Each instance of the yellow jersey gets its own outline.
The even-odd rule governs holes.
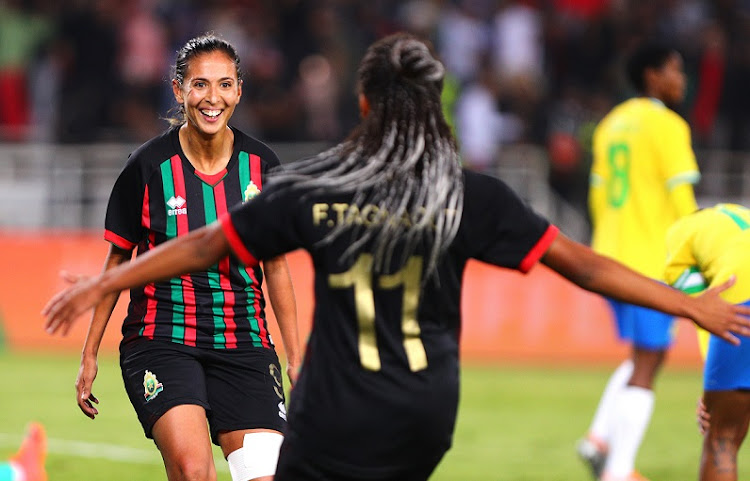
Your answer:
[[[734,304],[740,304],[750,300],[750,209],[734,204],[719,204],[711,208],[703,209],[680,219],[669,229],[666,238],[667,260],[663,279],[669,284],[691,294],[699,293],[706,288],[718,285],[726,281],[734,274],[737,278],[736,283],[721,294],[722,298]],[[708,335],[707,331],[699,330],[699,344],[704,358],[707,349]]]
[[[593,139],[593,162],[591,170],[589,200],[593,222],[592,247],[595,251],[613,258],[650,277],[660,279],[666,255],[664,240],[668,227],[679,217],[679,213],[693,211],[697,207],[691,186],[701,178],[692,148],[689,126],[681,117],[658,100],[650,98],[635,98],[624,102],[614,108],[596,127]],[[670,197],[672,191],[686,185],[690,189],[688,195],[681,198]],[[674,205],[678,202],[691,205]]]

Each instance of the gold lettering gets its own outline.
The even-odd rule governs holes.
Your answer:
[[[346,211],[350,204],[342,203],[335,203],[331,205],[332,209],[336,212],[336,221],[338,225],[344,224],[346,222],[345,215]]]
[[[378,223],[382,221],[379,208],[372,204],[366,204],[362,210],[361,215],[362,221],[366,226],[370,226]]]
[[[403,285],[402,324],[402,332],[404,336],[403,344],[411,370],[415,372],[425,369],[428,365],[426,353],[424,346],[420,338],[421,330],[417,318],[422,267],[423,263],[422,257],[418,256],[409,257],[407,264],[400,270],[393,274],[379,276],[379,286],[384,289],[394,289]]]
[[[358,346],[361,363],[364,368],[371,371],[379,371],[381,367],[381,362],[377,345],[375,325],[375,305],[371,277],[371,271],[373,259],[371,254],[362,254],[354,265],[346,272],[335,274],[329,274],[329,284],[331,288],[338,289],[353,287],[359,335],[358,340]]]
[[[328,204],[322,203],[317,203],[313,205],[312,210],[313,224],[316,226],[321,225],[319,224],[327,218]]]
[[[375,324],[376,314],[372,278],[372,270],[373,258],[371,254],[362,254],[349,270],[343,273],[329,274],[328,280],[330,288],[339,289],[353,288],[358,330],[358,349],[361,363],[364,368],[371,371],[379,371],[381,367]],[[405,266],[396,273],[379,276],[377,287],[381,289],[403,288],[401,329],[403,336],[403,345],[410,369],[415,372],[427,368],[428,362],[425,349],[421,339],[421,330],[417,317],[419,309],[421,278],[423,259],[417,255],[409,258]]]
[[[349,208],[347,213],[346,222],[347,225],[355,224],[360,225],[362,224],[362,220],[360,216],[360,212],[358,206],[353,204]]]

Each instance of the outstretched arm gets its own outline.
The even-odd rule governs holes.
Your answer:
[[[750,335],[750,319],[744,316],[750,315],[750,308],[728,303],[719,297],[719,293],[728,288],[734,283],[733,279],[722,285],[708,290],[699,297],[691,297],[675,289],[644,276],[616,261],[596,253],[591,249],[564,236],[559,234],[540,261],[577,285],[587,290],[625,302],[655,309],[677,316],[691,319],[699,326],[734,344],[739,344],[739,340],[731,333]]]
[[[286,257],[283,255],[263,262],[263,267],[268,284],[268,294],[280,331],[287,360],[287,366],[286,370],[292,387],[296,382],[297,374],[301,363],[295,295]]]
[[[130,262],[105,271],[101,275],[90,278],[81,278],[73,285],[53,297],[43,309],[42,314],[46,317],[45,328],[49,334],[54,334],[62,328],[65,334],[76,318],[88,309],[95,306],[108,294],[120,292],[121,290],[141,286],[151,282],[169,279],[187,273],[201,271],[206,269],[230,253],[230,247],[218,221],[184,236],[176,238],[163,244]]]

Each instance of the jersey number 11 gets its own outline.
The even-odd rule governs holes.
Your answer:
[[[378,371],[382,368],[376,339],[375,322],[375,306],[372,271],[373,255],[365,253],[360,255],[352,267],[346,272],[329,275],[329,285],[333,288],[354,288],[354,296],[359,332],[359,353],[362,366],[367,370]],[[377,276],[377,287],[381,289],[394,289],[403,285],[401,330],[403,334],[403,344],[410,368],[413,372],[427,368],[427,359],[424,347],[420,337],[421,332],[417,319],[420,286],[423,260],[421,256],[412,256],[400,270],[392,274]]]

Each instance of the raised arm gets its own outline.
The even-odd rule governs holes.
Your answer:
[[[655,309],[677,316],[692,319],[697,325],[734,344],[739,344],[739,340],[731,333],[746,335],[750,334],[749,308],[728,303],[719,297],[719,293],[733,285],[733,279],[723,285],[708,290],[700,297],[691,297],[679,291],[640,274],[618,262],[596,253],[587,247],[559,234],[540,261],[581,288],[625,302]]]
[[[98,276],[89,278],[81,277],[71,286],[54,296],[43,309],[42,314],[46,317],[45,328],[51,335],[63,328],[63,334],[68,332],[71,325],[82,313],[98,304],[108,294],[120,292],[121,290],[141,286],[151,282],[169,279],[187,273],[205,270],[230,252],[229,244],[218,221],[184,236],[179,237],[165,243],[130,262],[107,270]]]

